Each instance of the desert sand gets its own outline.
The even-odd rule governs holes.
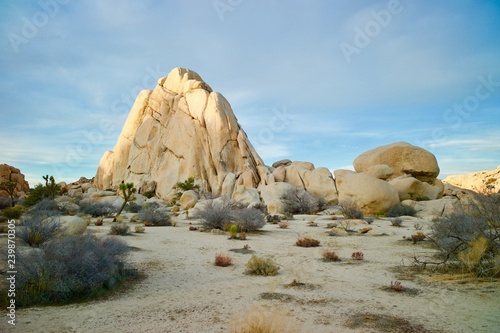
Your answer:
[[[500,288],[497,282],[470,282],[466,283],[430,282],[428,274],[415,276],[406,273],[415,254],[424,255],[434,251],[423,242],[416,245],[402,239],[415,232],[414,223],[418,222],[424,226],[423,232],[429,232],[430,220],[406,217],[402,227],[393,227],[388,219],[376,219],[371,226],[375,232],[383,235],[368,235],[330,236],[326,224],[333,222],[330,216],[296,215],[287,229],[280,229],[277,225],[267,224],[260,232],[249,234],[247,240],[230,240],[228,236],[189,230],[189,225],[199,225],[199,221],[176,218],[178,223],[175,227],[147,227],[145,233],[125,236],[124,240],[133,248],[129,260],[145,275],[107,297],[89,302],[57,306],[45,306],[17,309],[17,326],[8,325],[5,317],[0,323],[0,332],[41,332],[45,333],[80,332],[108,333],[113,332],[228,332],[229,325],[242,319],[252,309],[259,305],[260,312],[253,312],[252,320],[257,321],[277,309],[298,332],[389,332],[388,322],[376,328],[369,314],[394,316],[407,320],[415,329],[410,332],[500,332]],[[281,268],[276,276],[263,277],[244,274],[245,266],[251,255],[229,251],[242,248],[247,243],[257,256],[272,257]],[[320,247],[302,248],[295,245],[297,237],[309,235],[321,241]],[[218,267],[213,264],[216,253],[230,254],[234,263],[228,267]],[[328,247],[336,249],[341,262],[325,262],[321,260],[321,252]],[[107,221],[103,226],[88,226],[98,237],[106,235],[112,222]],[[399,293],[388,289],[391,281],[400,281],[407,290]],[[361,261],[350,260],[353,251],[362,251],[365,258]],[[317,228],[306,225],[311,219],[318,223]],[[287,287],[294,279],[303,285]],[[357,322],[373,326],[348,325]]]

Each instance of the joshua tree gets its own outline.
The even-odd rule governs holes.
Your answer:
[[[115,216],[113,220],[113,222],[117,222],[117,217],[119,216],[126,205],[129,201],[133,201],[135,199],[134,194],[136,192],[136,188],[135,188],[133,183],[121,183],[119,187],[121,194],[122,198],[123,196],[124,202]]]
[[[8,181],[4,181],[0,183],[0,191],[3,190],[4,190],[9,194],[11,202],[11,206],[14,207],[14,192],[17,185],[17,183],[12,181],[11,180],[11,175],[9,175],[9,179]]]

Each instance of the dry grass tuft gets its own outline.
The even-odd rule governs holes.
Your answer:
[[[363,328],[368,329],[374,329],[377,331],[389,333],[434,333],[434,331],[429,330],[418,324],[413,324],[403,318],[384,314],[362,313],[357,313],[350,316],[350,317],[345,324],[345,326],[351,329]]]
[[[300,238],[296,241],[296,245],[302,247],[316,247],[320,245],[320,241],[311,237],[307,236]]]
[[[215,255],[215,262],[214,264],[217,266],[224,267],[226,267],[232,264],[232,259],[230,256],[220,253]]]
[[[232,318],[229,327],[229,333],[297,333],[301,331],[301,325],[299,321],[292,317],[285,311],[279,308],[270,308],[259,305],[253,307],[242,316],[238,315]]]
[[[323,261],[328,261],[326,262],[335,261],[340,261],[340,260],[337,253],[332,249],[325,249],[322,254]]]

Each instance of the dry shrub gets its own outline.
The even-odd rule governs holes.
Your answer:
[[[404,287],[401,282],[397,281],[391,281],[390,289],[393,290],[397,292],[402,292],[404,289]]]
[[[242,316],[239,314],[233,317],[228,328],[230,333],[297,333],[301,331],[301,325],[299,321],[288,315],[288,313],[281,309],[277,308],[269,308],[261,305],[258,305],[253,307]]]
[[[363,217],[363,213],[360,209],[356,203],[356,202],[351,199],[346,199],[344,200],[343,200],[339,203],[340,209],[345,218],[350,219],[362,219]]]
[[[323,260],[326,261],[338,261],[340,260],[337,253],[332,249],[325,249],[322,254]]]
[[[359,251],[355,252],[353,252],[351,256],[352,259],[355,260],[362,260],[364,259],[364,255],[363,252]]]
[[[458,253],[458,259],[469,271],[473,271],[477,267],[478,267],[484,255],[488,248],[489,241],[485,236],[481,236],[476,239],[470,242],[468,247],[462,251]]]
[[[311,237],[307,236],[300,238],[296,241],[296,245],[302,247],[316,247],[320,245],[320,241]]]
[[[278,224],[279,228],[285,229],[288,228],[289,224],[288,222],[282,221],[284,222],[279,222]]]
[[[109,235],[113,235],[126,236],[130,234],[130,227],[125,223],[119,223],[111,226],[109,233]]]
[[[232,264],[232,259],[230,256],[220,253],[215,255],[215,262],[214,264],[217,266],[224,267],[226,267]]]

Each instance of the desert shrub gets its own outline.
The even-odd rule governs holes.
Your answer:
[[[144,233],[145,231],[145,227],[141,225],[137,225],[136,227],[135,225],[135,233]]]
[[[142,208],[142,206],[134,202],[128,202],[124,209],[126,212],[133,213],[138,213]]]
[[[307,236],[300,238],[296,241],[296,245],[302,247],[316,247],[320,245],[320,241],[311,237]]]
[[[288,222],[284,221],[278,223],[279,228],[285,229],[288,228],[289,224]]]
[[[284,203],[285,207],[285,211],[292,214],[310,214],[318,212],[320,209],[320,203],[319,199],[315,197],[308,192],[304,190],[293,188],[284,193],[281,199]]]
[[[216,266],[225,267],[229,266],[232,262],[232,258],[230,256],[220,253],[218,254],[216,254],[214,263]]]
[[[465,208],[463,212],[458,212],[438,220],[431,225],[432,231],[428,238],[436,244],[443,258],[443,263],[452,260],[458,260],[461,266],[471,272],[481,277],[500,277],[500,265],[498,257],[500,253],[500,206],[496,196],[479,195],[475,203]]]
[[[235,224],[231,224],[229,228],[230,238],[232,239],[236,239],[237,237],[238,229],[238,225]]]
[[[262,258],[255,255],[252,255],[251,259],[247,262],[246,267],[246,272],[247,274],[267,276],[273,276],[277,274],[279,269],[280,269],[278,265],[270,258]]]
[[[104,291],[115,287],[131,273],[127,268],[126,258],[129,248],[125,243],[115,238],[98,239],[89,234],[84,235],[57,238],[42,245],[41,250],[36,251],[22,252],[18,253],[18,269],[20,274],[17,274],[16,305],[23,306],[38,304],[62,304],[77,300],[86,299],[98,295]]]
[[[371,224],[373,223],[375,219],[372,217],[365,217],[364,219],[366,223],[370,225]]]
[[[57,194],[59,194],[61,190],[60,186],[56,183],[54,177],[46,175],[42,177],[45,181],[45,185],[38,184],[32,189],[30,191],[25,201],[25,205],[32,206],[44,199],[48,199],[53,200]]]
[[[115,211],[116,213],[116,209],[111,203],[107,202],[102,202],[104,203],[86,203],[80,204],[80,212],[84,214],[88,214],[94,217],[105,216],[111,216]]]
[[[401,227],[403,223],[403,219],[398,217],[394,218],[391,218],[390,221],[392,226]]]
[[[417,233],[411,235],[411,238],[414,244],[415,244],[420,241],[423,241],[426,237],[424,233],[420,231],[415,232]]]
[[[260,210],[255,208],[245,208],[241,209],[234,209],[233,214],[236,224],[239,226],[240,230],[248,231],[252,231],[260,229],[264,226],[266,222],[264,216]]]
[[[130,234],[130,227],[125,223],[116,223],[118,224],[113,224],[110,229],[109,234],[112,235],[126,236]]]
[[[389,217],[410,216],[415,216],[416,212],[416,210],[412,207],[411,206],[400,203],[399,203],[395,205],[389,208],[390,209],[386,212],[386,216]]]
[[[19,219],[22,215],[24,213],[24,209],[22,206],[18,205],[14,206],[15,207],[10,207],[10,200],[9,202],[9,207],[2,210],[1,213],[5,218],[10,219]]]
[[[322,253],[323,262],[324,261],[338,261],[340,260],[338,254],[332,249],[325,249]]]
[[[207,200],[202,207],[195,212],[195,216],[200,219],[201,219],[202,225],[209,229],[223,229],[226,224],[230,223],[233,218],[233,209],[231,203],[227,200],[219,201],[211,200]]]
[[[301,323],[296,319],[287,315],[287,314],[283,309],[273,308],[269,309],[268,307],[260,306],[254,306],[250,309],[242,313],[239,313],[230,320],[229,327],[229,333],[296,333],[301,332]]]
[[[351,253],[351,259],[356,260],[362,260],[364,259],[364,255],[363,252],[359,251],[358,251]]]
[[[362,219],[363,217],[363,213],[358,206],[355,201],[354,201],[350,199],[344,199],[346,200],[342,200],[339,204],[341,213],[343,214],[345,218],[350,219]]]
[[[268,213],[267,209],[267,205],[261,202],[259,203],[254,205],[251,207],[259,210],[260,210],[262,214],[267,215]]]
[[[30,214],[40,214],[40,212],[60,212],[60,210],[58,206],[56,201],[49,199],[42,199],[30,208],[28,212]],[[54,213],[49,213],[52,214]]]
[[[24,215],[20,223],[17,228],[16,236],[22,239],[28,244],[33,247],[37,247],[51,239],[56,237],[58,233],[62,230],[61,223],[56,219],[44,220],[48,217],[40,215]]]
[[[162,208],[157,208],[154,206],[150,206],[145,208],[144,208],[138,213],[137,217],[143,222],[145,226],[171,226],[172,222],[168,213],[169,212]]]
[[[147,191],[141,194],[143,195],[147,198],[149,199],[156,196],[156,195],[155,191]]]
[[[400,281],[391,281],[390,288],[392,290],[397,291],[395,292],[400,292],[404,291],[404,287]]]

